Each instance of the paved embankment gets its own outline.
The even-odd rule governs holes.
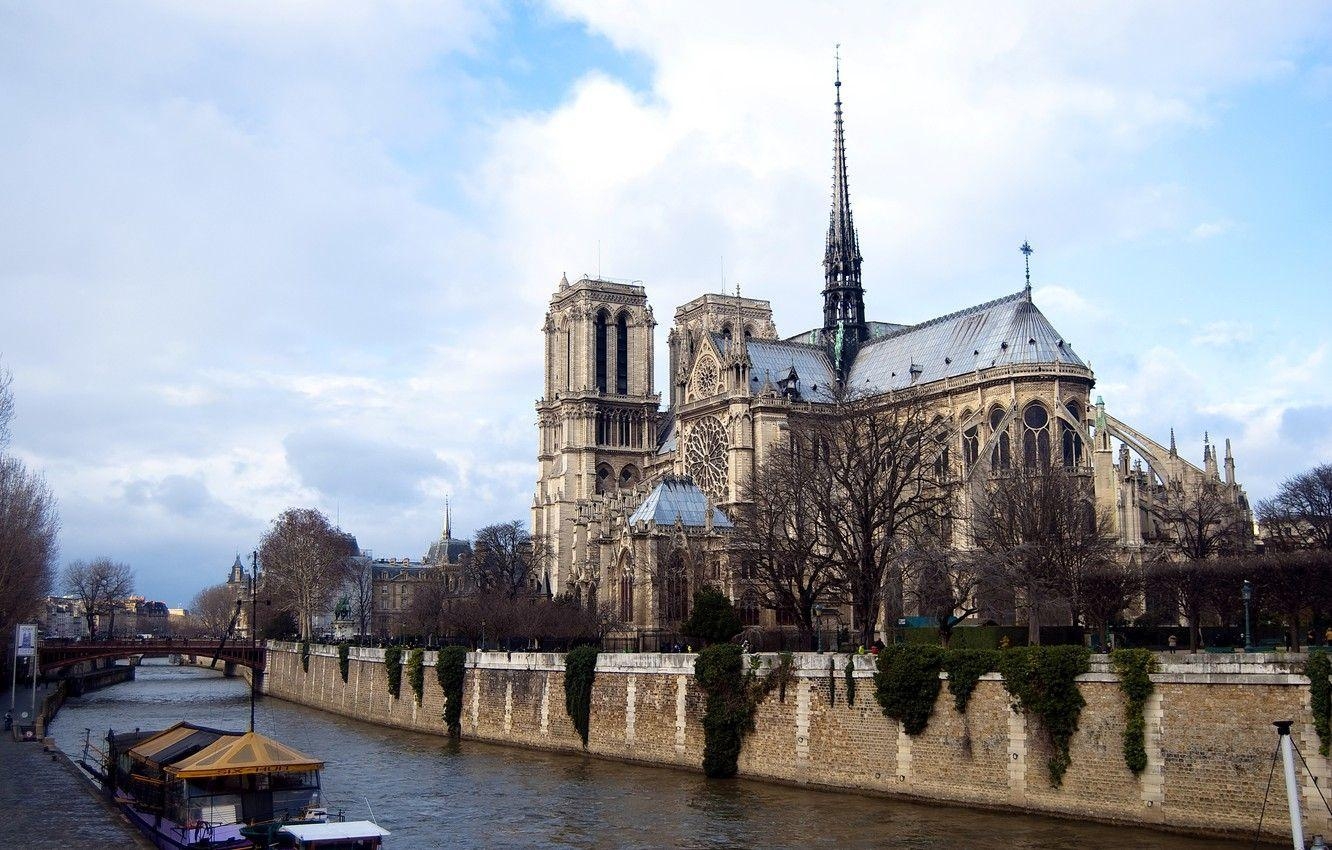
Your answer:
[[[0,734],[0,847],[37,850],[103,850],[107,848],[146,848],[151,847],[114,807],[100,796],[94,787],[64,754],[35,742],[16,742],[10,734]]]

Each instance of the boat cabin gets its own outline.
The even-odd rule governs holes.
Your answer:
[[[285,825],[278,831],[279,847],[292,847],[298,850],[378,850],[382,845],[383,838],[391,833],[370,821],[349,821],[349,822]],[[295,842],[288,845],[287,840]]]

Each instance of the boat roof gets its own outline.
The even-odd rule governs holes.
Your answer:
[[[180,722],[163,731],[146,733],[126,751],[131,758],[162,768],[214,744],[219,739],[236,734],[184,722]]]
[[[325,763],[257,732],[248,732],[243,734],[222,736],[208,746],[166,767],[167,771],[176,778],[184,779],[205,778],[235,775],[320,770]]]
[[[390,836],[390,832],[369,821],[357,821],[299,824],[284,825],[278,832],[291,835],[301,842],[312,842],[381,837]]]

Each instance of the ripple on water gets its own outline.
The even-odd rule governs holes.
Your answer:
[[[965,847],[1029,850],[1238,850],[1244,843],[1189,839],[1144,830],[906,802],[847,793],[821,792],[741,780],[707,781],[698,773],[629,765],[582,756],[510,748],[386,729],[269,698],[258,703],[256,729],[327,761],[323,782],[327,804],[346,809],[349,817],[367,817],[367,799],[377,820],[392,832],[391,849],[443,847],[681,848],[884,847],[937,850]],[[86,727],[98,738],[106,729],[163,728],[182,719],[204,725],[243,730],[249,718],[247,685],[213,671],[146,662],[136,680],[69,701],[53,728],[59,744],[73,755],[81,751]]]

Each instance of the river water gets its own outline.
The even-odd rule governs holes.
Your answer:
[[[1074,850],[1238,850],[1248,843],[1190,839],[1146,830],[944,806],[933,806],[847,793],[820,792],[742,780],[712,782],[693,772],[635,766],[577,755],[541,752],[390,730],[267,697],[258,704],[256,730],[327,761],[322,784],[329,811],[344,807],[350,820],[370,817],[392,832],[387,848],[498,848],[521,847],[602,848],[807,848],[1048,848]],[[53,725],[58,744],[74,758],[82,751],[86,728],[95,741],[109,730],[162,729],[181,719],[208,726],[244,730],[249,720],[246,682],[211,671],[149,662],[140,668],[136,680],[68,701]]]

